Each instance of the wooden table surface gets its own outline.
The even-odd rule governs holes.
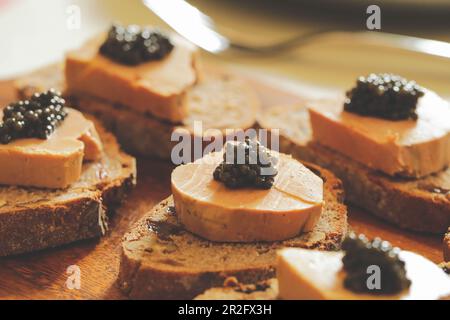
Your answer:
[[[118,289],[115,283],[118,274],[121,238],[129,227],[156,204],[170,194],[170,173],[172,169],[171,165],[158,160],[138,159],[138,184],[125,203],[115,214],[111,220],[110,230],[106,236],[99,240],[82,241],[59,248],[14,257],[0,258],[0,299],[121,299],[125,298]],[[437,263],[442,261],[441,238],[436,236],[420,235],[410,232],[406,232],[384,222],[356,208],[349,208],[349,222],[354,231],[364,233],[370,237],[378,236],[389,241],[400,248],[417,252],[427,257]],[[255,81],[253,83],[261,97],[263,104],[286,103],[295,101],[300,98],[292,94],[268,87]],[[81,272],[81,289],[67,289],[66,282],[68,277],[67,268],[72,265],[78,265]],[[0,82],[0,106],[14,100],[14,93],[10,82]]]

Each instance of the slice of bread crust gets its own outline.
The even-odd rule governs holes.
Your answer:
[[[347,210],[343,202],[343,190],[340,182],[330,172],[313,165],[307,166],[323,178],[325,203],[321,217],[313,231],[285,241],[269,243],[215,243],[200,238],[184,230],[177,220],[172,197],[161,202],[139,222],[123,239],[119,280],[119,287],[132,299],[191,299],[209,288],[221,286],[226,278],[235,277],[240,283],[255,283],[275,276],[276,250],[283,247],[293,247],[314,248],[324,250],[338,250],[347,230]]]
[[[113,136],[96,123],[96,127],[104,147],[104,153],[100,161],[84,163],[80,180],[65,189],[56,190],[7,186],[0,186],[0,256],[4,256],[29,252],[61,245],[84,239],[99,237],[107,231],[107,214],[119,205],[126,195],[135,184],[136,172],[136,164],[134,158],[122,152]]]
[[[331,170],[343,181],[346,192],[346,199],[351,203],[361,207],[386,220],[402,228],[422,232],[443,234],[450,224],[450,168],[438,173],[419,179],[406,179],[391,177],[371,169],[339,153],[311,141],[311,131],[306,104],[274,107],[264,111],[258,119],[259,126],[269,129],[280,129],[280,152],[289,153],[299,159],[312,162]]]
[[[104,126],[114,133],[125,150],[135,155],[147,157],[156,157],[164,159],[170,159],[172,150],[180,139],[179,135],[192,138],[192,147],[195,141],[199,141],[203,149],[215,135],[204,131],[211,129],[217,129],[223,137],[227,134],[226,129],[240,129],[244,130],[252,127],[255,123],[260,103],[255,93],[242,81],[216,70],[201,77],[200,82],[188,91],[184,100],[187,105],[188,116],[179,124],[174,124],[143,114],[134,111],[126,106],[117,104],[113,105],[95,97],[83,95],[69,98],[74,106],[84,112],[93,114],[102,121]],[[54,87],[64,91],[63,71],[60,65],[52,65],[34,72],[16,81],[16,87],[22,97],[29,96],[30,92],[49,87]],[[194,131],[195,122],[202,123],[203,135]],[[176,132],[176,141],[171,141],[171,135]]]
[[[444,254],[444,261],[446,261],[450,262],[450,227],[449,227],[447,232],[445,236],[443,241],[444,251],[443,256]]]
[[[209,289],[195,297],[194,300],[275,300],[279,299],[278,294],[278,283],[277,279],[273,278],[253,284],[247,284],[235,283],[227,284],[226,281],[222,287],[216,287]],[[450,263],[443,263],[439,266],[446,271],[450,267]],[[438,300],[450,300],[450,296],[442,297]]]
[[[217,287],[209,289],[194,298],[194,300],[273,300],[277,299],[278,293],[278,283],[276,279],[270,279],[253,284],[243,284],[238,282],[237,279],[232,277],[225,280],[223,287]]]

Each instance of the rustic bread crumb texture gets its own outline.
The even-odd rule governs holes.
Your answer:
[[[323,213],[314,230],[283,242],[263,243],[215,243],[200,238],[184,230],[177,220],[172,197],[161,202],[126,235],[123,242],[119,281],[120,288],[132,299],[191,299],[208,288],[221,286],[227,277],[233,276],[243,283],[255,283],[275,276],[276,250],[283,247],[293,247],[314,248],[322,250],[338,250],[347,230],[347,211],[343,203],[343,192],[341,184],[332,174],[315,166],[307,165],[325,180],[325,203]]]
[[[135,183],[136,171],[135,159],[121,152],[115,138],[95,123],[104,146],[104,152],[101,160],[83,164],[81,179],[66,189],[46,189],[5,186],[0,187],[0,256],[23,253],[61,245],[84,239],[99,237],[107,231],[107,214],[117,207],[125,196]]]
[[[273,300],[277,299],[278,293],[278,286],[276,278],[270,279],[253,284],[245,284],[239,283],[237,279],[233,277],[226,279],[222,287],[217,287],[209,289],[194,298],[194,300]]]

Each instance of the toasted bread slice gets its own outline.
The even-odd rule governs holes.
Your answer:
[[[221,136],[232,134],[225,129],[245,130],[252,127],[255,123],[260,103],[255,93],[242,81],[224,74],[219,71],[215,71],[202,77],[199,83],[190,89],[186,94],[184,101],[187,105],[187,117],[179,124],[174,124],[162,121],[152,116],[136,112],[124,105],[113,105],[106,101],[90,96],[83,95],[69,98],[81,111],[92,114],[102,120],[104,126],[115,134],[125,150],[133,154],[146,157],[151,156],[170,160],[172,149],[182,137],[189,137],[192,141],[192,149],[199,140],[202,148],[217,136],[212,132],[205,132],[209,129],[217,129]],[[21,97],[29,96],[32,92],[44,88],[54,87],[64,90],[64,84],[62,67],[58,65],[53,65],[34,72],[16,81],[16,87]],[[200,122],[202,131],[193,132],[195,127],[199,129]],[[173,133],[175,142],[171,140]]]
[[[274,107],[264,111],[258,119],[259,126],[269,129],[280,129],[280,152],[291,154],[299,159],[312,162],[331,170],[343,181],[346,192],[346,198],[349,202],[361,207],[384,219],[401,227],[415,231],[442,234],[450,224],[450,168],[438,173],[419,179],[408,179],[391,177],[371,169],[341,154],[311,141],[311,131],[308,113],[304,103],[295,105]]]
[[[217,287],[209,289],[194,298],[194,300],[273,300],[277,299],[278,293],[278,284],[276,279],[270,279],[253,284],[242,284],[238,282],[236,278],[229,278],[224,281],[223,287]]]
[[[447,232],[444,238],[443,244],[444,246],[444,261],[449,261],[450,263],[450,227],[449,227]]]
[[[313,165],[307,166],[324,179],[324,196],[325,202],[321,217],[312,231],[282,242],[228,243],[210,242],[186,231],[177,220],[172,197],[161,202],[139,222],[123,239],[119,283],[122,290],[132,299],[191,299],[209,288],[221,286],[226,278],[235,277],[240,283],[255,283],[275,276],[276,250],[283,247],[293,247],[314,248],[324,250],[338,250],[347,230],[347,210],[343,203],[343,190],[340,181],[329,172]]]
[[[84,239],[99,237],[107,231],[107,214],[118,206],[135,183],[136,171],[135,159],[121,151],[114,137],[104,129],[96,122],[96,127],[102,141],[104,148],[103,154],[100,160],[93,162],[87,162],[83,165],[81,179],[66,189],[45,189],[4,186],[0,186],[0,256],[4,256],[34,251],[46,248],[54,247]]]

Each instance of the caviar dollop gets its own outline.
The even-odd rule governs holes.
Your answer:
[[[170,53],[174,47],[170,40],[158,30],[146,27],[142,28],[136,25],[123,26],[115,23],[109,30],[106,40],[100,47],[100,53],[119,63],[127,65],[136,65],[153,60],[160,60]]]
[[[359,77],[357,81],[356,86],[346,93],[346,100],[344,104],[344,110],[350,112],[365,116],[369,116],[392,120],[403,120],[410,119],[417,120],[417,115],[416,110],[418,99],[424,95],[423,89],[415,83],[397,75],[384,73],[385,74],[371,74],[366,77]]]
[[[244,142],[228,143],[225,146],[225,151],[223,155],[223,162],[216,167],[213,174],[214,179],[223,183],[229,188],[234,189],[246,187],[252,187],[262,189],[269,189],[273,186],[274,178],[278,173],[275,167],[278,159],[270,154],[270,152],[256,140],[252,140],[247,137]]]
[[[3,121],[0,125],[0,143],[5,144],[17,139],[26,138],[32,138],[47,139],[50,134],[54,132],[55,128],[61,124],[67,116],[65,108],[65,102],[60,93],[51,88],[46,92],[33,94],[30,99],[16,102],[10,104],[3,109]]]
[[[399,249],[393,247],[389,242],[376,238],[370,241],[363,235],[357,235],[352,233],[343,241],[342,249],[346,252],[343,261],[343,268],[346,272],[346,277],[344,280],[344,286],[350,290],[359,293],[384,294],[396,294],[410,287],[411,282],[406,276],[405,263],[398,256]],[[371,275],[367,273],[367,268],[372,265],[377,265],[380,269],[380,288],[369,288],[367,284],[367,279]]]

